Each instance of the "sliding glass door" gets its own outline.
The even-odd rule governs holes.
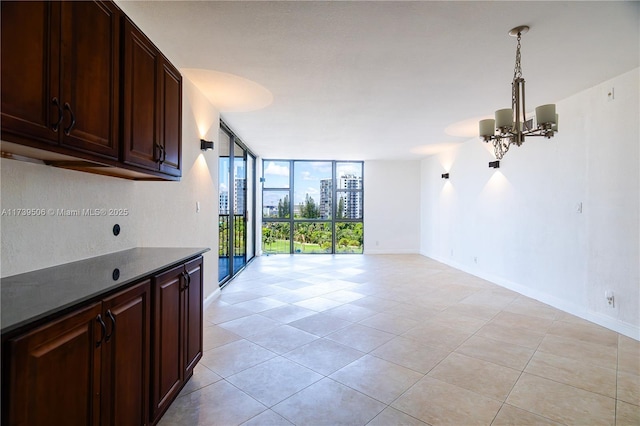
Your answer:
[[[256,164],[255,157],[250,152],[246,151],[246,197],[245,224],[246,254],[246,261],[251,260],[255,254],[255,205],[255,170]]]
[[[253,236],[254,229],[255,187],[252,181],[255,175],[255,158],[241,141],[225,124],[221,123],[219,138],[219,271],[219,282],[221,286],[225,283],[246,265],[255,255],[255,246]]]
[[[221,128],[219,132],[219,270],[219,282],[223,282],[229,278],[231,273],[231,257],[232,249],[230,244],[231,240],[230,227],[230,207],[229,178],[231,170],[230,156],[231,136]]]
[[[236,142],[234,142],[233,169],[233,197],[234,201],[233,208],[233,227],[234,231],[233,240],[233,269],[238,270],[246,265],[247,257],[247,246],[246,248],[247,236],[246,222],[247,216],[246,212],[247,206],[247,181],[246,158],[246,151]]]

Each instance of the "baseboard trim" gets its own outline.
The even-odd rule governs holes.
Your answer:
[[[486,280],[495,284],[536,300],[578,317],[597,324],[631,338],[640,341],[640,327],[588,310],[583,307],[548,294],[502,278],[468,268],[466,265],[460,264],[454,261],[431,255],[422,251],[419,253],[424,256],[442,263],[454,268]]]
[[[221,294],[220,288],[218,286],[209,296],[204,299],[203,304],[203,309],[206,310],[212,304],[214,300],[218,298]]]
[[[364,253],[365,254],[400,254],[421,254],[418,250],[410,249],[390,249],[392,250],[384,249],[373,249],[365,248]]]

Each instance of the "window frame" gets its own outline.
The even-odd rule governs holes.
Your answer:
[[[262,159],[262,176],[260,180],[262,184],[262,197],[263,203],[262,208],[261,229],[264,229],[264,223],[289,222],[289,254],[296,254],[294,237],[297,223],[329,223],[331,231],[331,249],[325,254],[348,254],[338,250],[337,231],[338,223],[361,223],[364,228],[364,161],[358,160],[354,161],[346,160],[290,160],[274,158],[269,159]],[[295,185],[296,163],[331,163],[331,214],[329,218],[305,218],[295,217],[294,211],[295,203]],[[288,192],[289,200],[289,217],[264,217],[264,204],[265,194],[270,192]],[[288,163],[289,173],[288,188],[266,186],[265,170],[269,162],[282,163]],[[338,206],[338,192],[345,193],[359,193],[360,218],[350,218],[344,217],[338,218],[336,214]],[[339,178],[337,175],[340,164],[350,164],[348,163],[358,164],[360,169],[360,183],[359,188],[346,188],[338,189]],[[362,231],[361,246],[354,254],[364,254],[364,231]],[[264,236],[261,240],[263,253],[265,251]],[[320,199],[317,206],[321,205]]]

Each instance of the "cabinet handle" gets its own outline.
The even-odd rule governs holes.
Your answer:
[[[157,162],[157,163],[161,161],[162,149],[162,147],[157,143],[155,143],[154,146],[154,155],[153,153],[154,161]],[[156,156],[156,152],[158,153]]]
[[[182,272],[185,283],[185,289],[189,288],[190,283],[191,279],[189,274],[186,270],[183,273]]]
[[[114,333],[116,329],[116,322],[115,318],[110,310],[106,310],[108,311],[106,313],[110,320],[112,325],[111,329],[111,333],[107,334],[105,338],[105,342],[109,342]]]
[[[106,326],[100,314],[99,313],[95,321],[99,322],[99,323],[101,327],[101,337],[99,341],[97,342],[96,343],[96,347],[99,347],[104,339],[105,339],[106,331]]]
[[[69,111],[71,119],[71,123],[68,127],[64,129],[64,133],[68,136],[69,136],[71,131],[75,125],[76,123],[75,115],[69,103],[65,103],[64,105],[64,109]]]
[[[185,271],[181,272],[182,277],[183,281],[183,284],[180,289],[182,291],[186,290],[188,287],[187,275]]]
[[[158,149],[160,154],[157,161],[158,162],[161,164],[164,163],[164,162],[166,158],[166,152],[163,145],[157,144]]]
[[[58,110],[58,120],[52,126],[52,131],[57,132],[62,121],[64,116],[63,114],[63,110],[57,97],[52,98],[52,103]]]

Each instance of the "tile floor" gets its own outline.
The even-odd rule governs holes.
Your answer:
[[[258,258],[226,287],[205,314],[204,354],[191,379],[161,421],[161,425],[442,425],[525,425],[534,424],[603,425],[640,425],[640,343],[634,340],[419,255],[316,255],[296,256],[278,255]]]

